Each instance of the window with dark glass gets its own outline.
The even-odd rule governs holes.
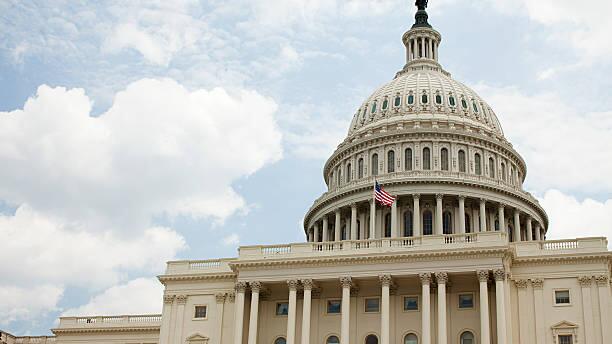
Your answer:
[[[360,179],[364,177],[364,162],[363,158],[360,158],[358,161],[358,178],[360,178]]]
[[[476,153],[475,156],[475,172],[477,175],[481,175],[482,174],[481,161],[481,157],[479,153]]]
[[[409,95],[407,98],[407,103],[410,105],[414,104],[414,97],[413,95]]]
[[[452,216],[450,212],[449,211],[445,211],[443,214],[443,233],[446,234],[452,234]]]
[[[412,237],[413,235],[413,214],[411,211],[407,211],[405,212],[404,213],[404,237]]]
[[[371,171],[371,175],[375,176],[378,175],[378,154],[373,154],[371,164],[372,162]]]
[[[412,158],[412,150],[411,148],[407,148],[405,151],[405,170],[409,171],[413,169]]]
[[[375,102],[372,104],[371,111],[372,114],[376,112],[377,107],[377,103]]]
[[[331,336],[327,338],[326,344],[340,344],[340,341],[338,337],[336,336]]]
[[[426,170],[430,170],[431,168],[431,152],[429,148],[427,147],[423,149],[423,169]]]
[[[454,97],[453,96],[449,96],[449,104],[452,106],[456,106],[456,102]]]
[[[348,163],[346,169],[346,181],[347,183],[351,181],[352,167],[350,163]]]
[[[468,105],[466,100],[464,99],[461,100],[462,106],[464,109],[468,109]]]
[[[555,292],[555,303],[558,304],[570,304],[570,295],[569,290],[558,290],[556,291]]]
[[[433,233],[433,221],[432,212],[428,210],[426,210],[423,214],[423,235],[432,235]]]
[[[384,236],[388,238],[389,237],[391,237],[391,214],[386,214],[385,217],[385,231]]]
[[[501,167],[502,180],[505,182],[507,178],[506,173],[506,167],[504,163],[503,164],[502,162]]]
[[[466,156],[465,151],[461,150],[458,153],[459,167],[459,171],[465,173],[466,171]]]
[[[399,107],[401,104],[401,97],[397,96],[394,101],[394,105],[395,107]]]
[[[495,163],[493,158],[489,158],[489,177],[491,178],[495,178]]]
[[[428,102],[428,96],[425,94],[423,94],[421,99],[421,103],[423,104],[427,104]]]
[[[475,344],[474,340],[474,336],[471,332],[467,331],[465,332],[463,332],[460,337],[460,344]]]
[[[369,335],[366,337],[365,344],[378,344],[378,337],[375,335]]]
[[[412,334],[407,334],[404,339],[404,344],[418,344],[418,337],[414,334],[410,333]]]
[[[276,315],[279,316],[284,316],[288,315],[288,303],[286,302],[280,302],[276,304]]]
[[[380,310],[380,299],[378,298],[366,298],[365,301],[365,312],[379,312]]]
[[[447,171],[449,170],[449,153],[448,149],[444,148],[442,148],[441,153],[441,169]]]
[[[465,214],[465,227],[466,233],[471,233],[471,225],[470,216],[467,214]]]
[[[474,112],[477,113],[479,112],[478,109],[477,105],[475,101],[472,101],[473,105]]]
[[[207,306],[195,306],[195,311],[194,318],[200,318],[198,319],[206,318],[207,316]]]
[[[558,343],[561,344],[573,344],[573,336],[571,335],[559,335],[558,338]]]
[[[327,313],[330,314],[340,314],[341,312],[341,300],[328,300],[327,303]]]
[[[389,150],[391,151],[388,151],[387,162],[388,173],[392,173],[395,172],[395,153],[393,150]]]
[[[280,337],[275,340],[274,344],[286,344],[286,339],[284,337]]]
[[[441,103],[442,105],[442,96],[438,94],[438,96],[437,94],[435,98],[436,104],[440,105]]]
[[[404,297],[404,310],[407,311],[414,311],[418,310],[418,297],[414,296],[406,296],[408,297]]]
[[[388,106],[388,100],[386,99],[383,101],[382,110],[387,110]]]
[[[459,303],[459,308],[464,309],[469,308],[473,308],[474,306],[473,294],[460,294],[458,295]]]

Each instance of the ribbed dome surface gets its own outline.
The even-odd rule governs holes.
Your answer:
[[[379,125],[386,121],[399,120],[430,120],[463,122],[472,126],[479,127],[503,136],[503,132],[497,117],[488,104],[470,88],[453,79],[445,72],[441,70],[432,70],[425,68],[414,68],[400,72],[395,79],[375,91],[362,105],[354,116],[349,131],[349,136]]]

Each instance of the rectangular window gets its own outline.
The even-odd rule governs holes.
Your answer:
[[[418,297],[414,296],[409,296],[411,297],[404,297],[404,311],[417,311],[418,309]]]
[[[459,308],[462,309],[466,309],[473,308],[474,306],[473,294],[459,294]]]
[[[558,338],[558,343],[561,344],[573,344],[573,336],[571,335],[559,335]]]
[[[194,318],[201,319],[203,319],[207,317],[207,306],[195,306],[195,311]]]
[[[380,311],[380,299],[378,298],[368,298],[370,299],[365,299],[365,312],[371,313],[375,313]]]
[[[279,316],[287,316],[288,314],[288,303],[286,302],[278,302],[276,306],[276,315]]]
[[[555,291],[555,303],[558,305],[565,305],[570,304],[570,295],[569,290],[559,290]]]
[[[327,313],[330,314],[340,314],[341,312],[341,301],[339,300],[328,300],[327,303]]]

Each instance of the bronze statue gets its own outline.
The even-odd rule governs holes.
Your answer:
[[[418,8],[418,10],[425,10],[427,8],[428,4],[428,0],[416,0],[416,2],[415,4]]]

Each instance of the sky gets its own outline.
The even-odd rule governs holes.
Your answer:
[[[64,0],[38,1],[0,0],[0,277],[0,328],[17,335],[49,334],[59,316],[161,313],[163,288],[155,276],[163,273],[166,260],[235,257],[239,245],[303,242],[302,218],[312,203],[325,189],[322,173],[323,164],[346,135],[352,116],[365,98],[395,75],[405,63],[401,36],[413,24],[414,6],[409,0],[184,0],[82,1]],[[454,77],[476,90],[497,112],[507,137],[528,164],[525,188],[538,198],[550,217],[549,239],[612,235],[612,75],[610,0],[481,0],[431,0],[429,8],[430,22],[443,35],[439,61]]]

